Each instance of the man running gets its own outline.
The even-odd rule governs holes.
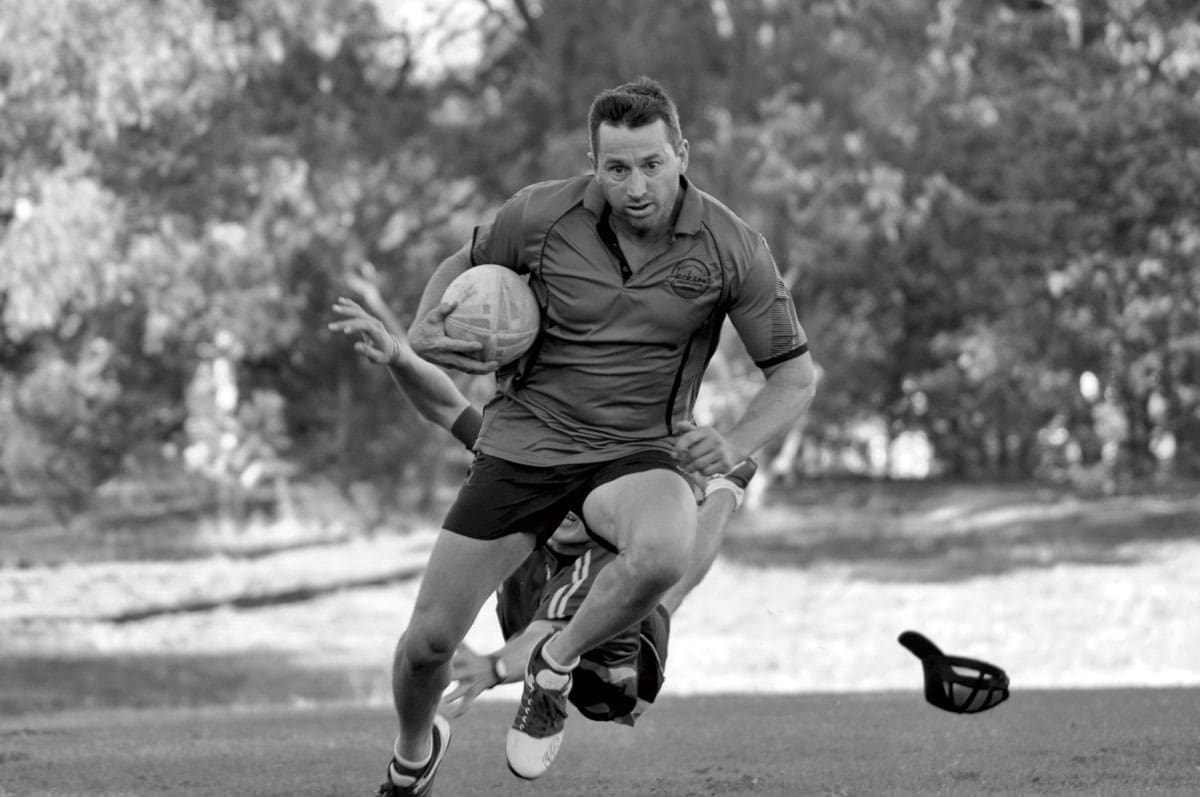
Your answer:
[[[445,518],[394,659],[393,688],[399,729],[389,773],[394,795],[426,794],[443,759],[451,729],[438,712],[455,652],[487,598],[572,512],[618,552],[564,628],[538,643],[528,661],[520,707],[506,737],[506,757],[511,772],[527,780],[545,774],[561,745],[572,673],[583,654],[649,615],[684,573],[697,531],[697,507],[687,472],[709,477],[725,472],[794,425],[808,409],[816,389],[807,337],[763,236],[685,178],[689,152],[674,104],[657,82],[644,78],[597,95],[589,113],[591,175],[531,185],[515,194],[461,249],[438,265],[426,286],[408,336],[415,352],[432,363],[470,373],[492,373],[498,365],[473,359],[482,346],[446,336],[443,292],[453,279],[475,265],[492,262],[529,276],[542,305],[543,330],[527,357],[499,373],[497,393],[486,406],[470,472]],[[727,317],[765,378],[740,418],[726,431],[692,424],[692,404]]]
[[[565,625],[586,597],[597,575],[616,555],[589,535],[581,519],[570,513],[544,546],[532,552],[513,575],[504,581],[497,593],[497,615],[506,645],[484,656],[462,643],[453,658],[451,678],[457,684],[442,700],[444,715],[450,720],[465,714],[478,696],[495,685],[520,681],[533,646],[542,638]],[[704,487],[699,511],[696,546],[684,575],[647,618],[582,655],[573,673],[574,684],[568,699],[588,719],[632,725],[657,696],[663,684],[671,617],[687,594],[704,578],[717,554],[724,529],[743,498],[745,488],[757,469],[753,459],[746,459],[729,474],[711,478]],[[417,357],[372,284],[357,279],[354,283],[375,316],[348,298],[340,298],[333,310],[345,319],[329,324],[332,330],[364,337],[355,347],[367,360],[386,365],[394,380],[424,418],[454,434],[468,449],[473,449],[482,416],[441,369]]]

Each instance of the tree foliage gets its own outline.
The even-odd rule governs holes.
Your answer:
[[[1191,475],[1200,470],[1200,286],[1196,205],[1200,184],[1200,21],[1190,3],[1167,0],[1023,3],[976,0],[717,0],[428,3],[423,22],[397,15],[401,4],[363,0],[57,0],[38,6],[0,0],[0,492],[76,505],[98,485],[135,467],[185,468],[184,452],[196,444],[196,383],[219,356],[230,358],[237,387],[235,437],[253,435],[259,458],[344,485],[370,481],[384,497],[415,477],[434,489],[438,469],[423,467],[454,445],[422,425],[385,377],[324,331],[330,305],[365,259],[378,265],[382,290],[406,321],[430,270],[510,193],[528,182],[586,171],[586,108],[596,91],[647,72],[676,96],[692,148],[692,177],[764,232],[797,300],[823,379],[805,441],[825,451],[850,445],[863,422],[881,422],[891,436],[923,433],[945,472],[962,476],[1057,475],[1098,462],[1113,474],[1144,477],[1168,464]],[[741,353],[726,346],[709,391],[736,395],[753,375]],[[246,463],[224,477],[246,480]]]

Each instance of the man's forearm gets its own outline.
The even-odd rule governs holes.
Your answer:
[[[696,537],[689,559],[682,576],[660,599],[660,603],[673,615],[686,597],[705,577],[713,564],[720,549],[724,530],[737,505],[736,497],[727,490],[720,490],[704,501],[699,508]]]
[[[798,357],[780,364],[767,372],[765,383],[751,399],[743,416],[725,437],[741,457],[751,455],[764,445],[784,433],[806,414],[815,396],[816,378],[810,354],[806,353]]]
[[[505,678],[502,682],[509,683],[520,681],[524,676],[526,664],[533,649],[541,639],[562,626],[547,620],[534,620],[520,633],[512,638],[501,648],[491,655],[504,662]]]
[[[412,327],[416,326],[429,312],[440,304],[445,290],[454,279],[471,267],[469,247],[464,246],[439,264],[429,279],[423,293],[412,323]]]
[[[420,414],[428,421],[449,431],[456,420],[470,403],[450,377],[443,370],[408,351],[405,356],[387,366],[394,380]]]

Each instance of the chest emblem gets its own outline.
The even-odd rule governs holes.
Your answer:
[[[714,275],[707,264],[700,260],[693,258],[687,258],[675,264],[666,279],[667,286],[679,297],[687,299],[694,299],[701,296],[711,289],[714,283]]]

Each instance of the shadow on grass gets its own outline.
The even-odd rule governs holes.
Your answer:
[[[0,657],[0,716],[8,717],[83,709],[288,705],[390,699],[389,675],[383,663],[377,668],[330,668],[301,666],[276,653],[228,655],[50,656]]]
[[[893,485],[840,489],[813,502],[811,487],[803,495],[734,517],[721,552],[732,561],[758,566],[803,567],[819,564],[848,564],[856,577],[885,581],[948,582],[1028,568],[1047,568],[1058,564],[1131,565],[1146,555],[1149,544],[1200,537],[1200,500],[1190,496],[1137,496],[1084,500],[1048,491],[1017,488],[947,489]]]

